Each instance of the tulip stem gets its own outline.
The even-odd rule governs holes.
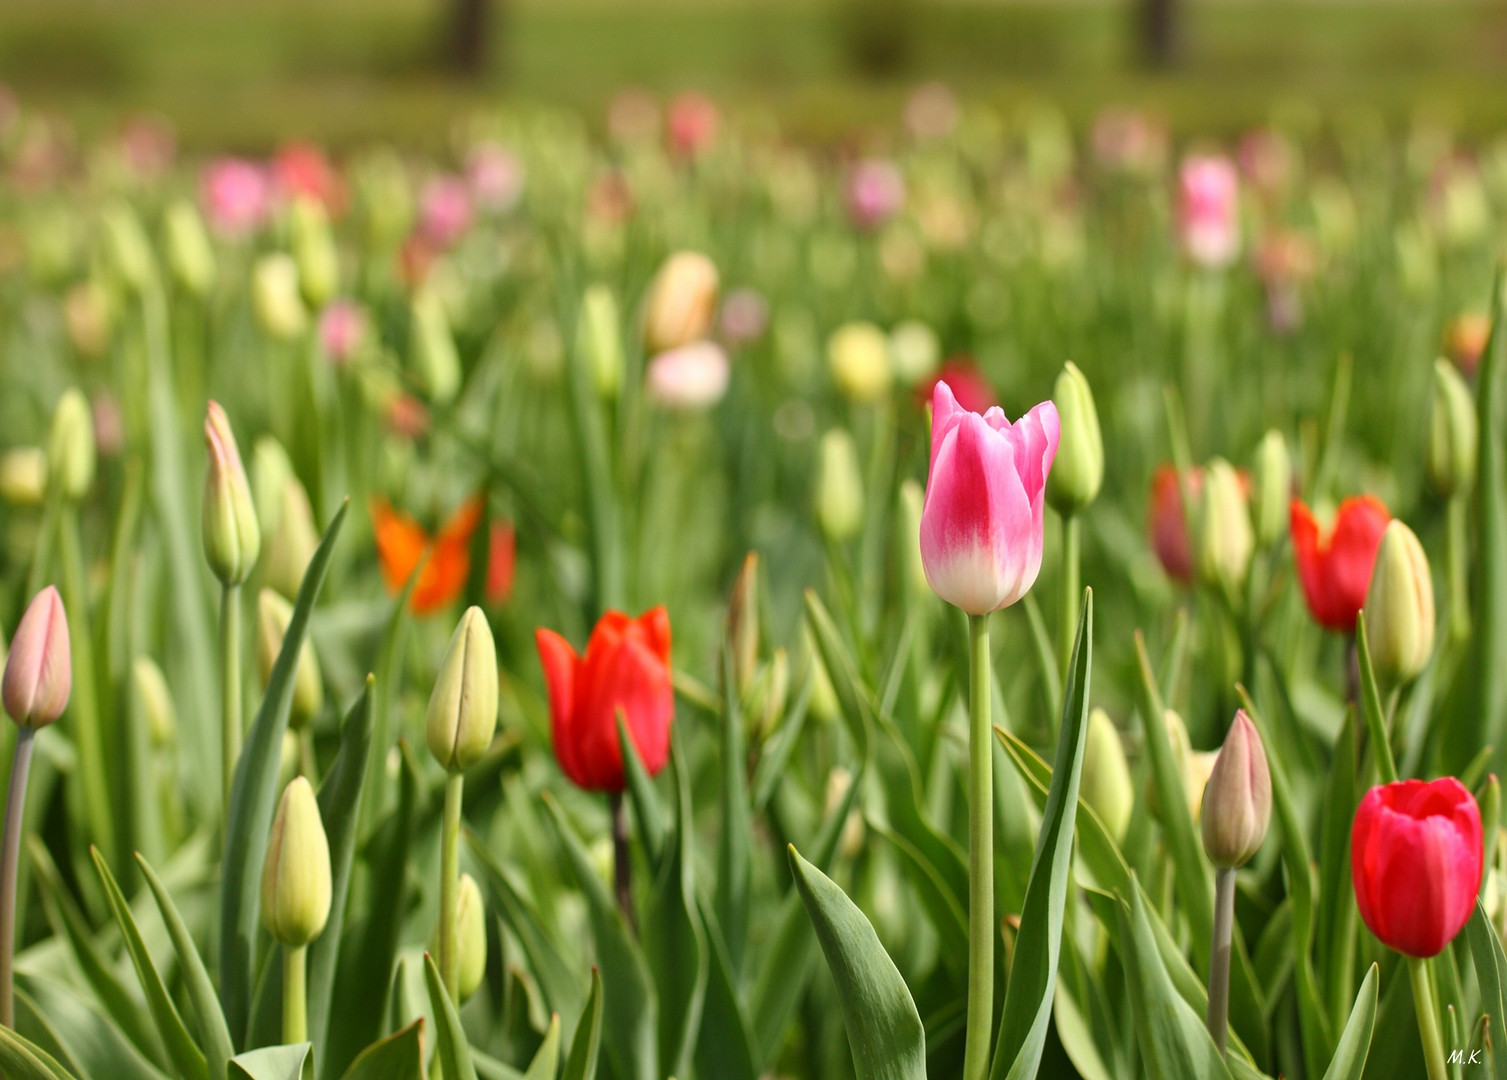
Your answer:
[[[988,614],[969,616],[970,646],[969,832],[969,972],[964,1071],[961,1080],[983,1080],[988,1070],[993,1017],[994,967],[994,943],[997,930],[994,924],[993,829],[991,698],[992,677]]]
[[[1407,961],[1422,1045],[1429,1080],[1449,1080],[1435,999],[1426,959],[1408,957]]]
[[[1471,634],[1471,615],[1469,602],[1467,501],[1463,494],[1457,493],[1449,500],[1447,522],[1447,574],[1449,593],[1451,635],[1456,642],[1462,642]]]
[[[1074,514],[1063,514],[1062,519],[1062,550],[1061,603],[1059,611],[1059,662],[1064,684],[1068,681],[1077,628],[1077,616],[1081,600],[1080,575],[1080,530],[1078,517]]]
[[[612,821],[612,830],[614,857],[614,878],[616,899],[630,929],[637,929],[632,897],[631,878],[631,860],[628,837],[628,826],[624,800],[621,792],[610,792],[609,803]]]
[[[1217,868],[1216,873],[1216,886],[1213,931],[1208,988],[1208,1002],[1206,1018],[1207,1029],[1221,1055],[1226,1051],[1229,984],[1235,892],[1235,869]]]
[[[220,619],[220,637],[222,668],[222,766],[223,796],[227,820],[235,770],[240,753],[242,726],[241,659],[239,601],[240,585],[224,585],[222,592]]]
[[[18,729],[6,806],[3,839],[3,849],[0,853],[0,1024],[8,1028],[14,1028],[14,1002],[13,987],[16,886],[25,795],[36,729],[22,724]]]
[[[307,1042],[306,946],[284,946],[283,969],[283,1043],[291,1045]]]
[[[453,1002],[459,1003],[458,926],[459,846],[464,774],[456,772],[449,775],[446,783],[441,842],[440,919],[439,924],[439,969],[442,981]]]

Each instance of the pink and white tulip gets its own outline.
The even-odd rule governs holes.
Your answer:
[[[661,353],[650,362],[646,376],[648,396],[662,407],[674,410],[700,410],[709,408],[719,402],[725,394],[730,380],[730,364],[726,353],[719,345],[708,341],[698,341]]]
[[[250,161],[234,158],[220,158],[208,163],[201,176],[201,197],[206,215],[216,232],[228,237],[243,237],[255,232],[267,222],[271,211],[272,187],[270,177],[264,168]]]
[[[1059,445],[1060,422],[1052,401],[1041,402],[1013,426],[997,406],[980,415],[960,407],[947,383],[939,381],[934,389],[931,458],[920,529],[922,563],[928,583],[941,598],[970,614],[981,615],[1012,605],[1025,595],[1037,578],[1042,560],[1046,482]]]
[[[71,656],[68,625],[62,601],[55,587],[49,585],[33,599],[18,625],[5,666],[0,691],[5,710],[16,724],[33,727],[46,726],[59,718],[65,709],[71,692]]]
[[[1179,232],[1184,251],[1194,263],[1206,269],[1223,269],[1233,262],[1240,250],[1239,191],[1238,175],[1232,162],[1224,156],[1191,156],[1183,162],[1180,174],[1179,210]]]

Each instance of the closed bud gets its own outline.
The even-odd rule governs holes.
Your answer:
[[[46,451],[39,447],[20,447],[0,454],[0,498],[10,505],[18,507],[37,506],[44,502],[48,468]]]
[[[293,613],[292,605],[271,589],[263,588],[258,596],[257,654],[263,685],[269,681],[273,667],[281,650]],[[323,690],[321,672],[311,639],[306,636],[300,650],[294,677],[294,689],[289,723],[296,729],[302,728],[317,714],[323,703]]]
[[[789,660],[787,650],[778,647],[752,687],[748,699],[746,718],[750,739],[757,741],[766,740],[776,729],[783,718],[789,690]]]
[[[272,435],[262,435],[255,441],[251,457],[250,476],[255,510],[262,529],[269,534],[276,529],[283,502],[286,481],[295,475],[291,461],[282,445]]]
[[[47,455],[49,470],[49,483],[67,500],[78,501],[86,495],[94,480],[96,461],[96,449],[92,411],[83,393],[75,388],[69,388],[60,398],[54,411],[48,440]]]
[[[186,199],[179,199],[165,213],[163,228],[168,266],[178,286],[187,293],[201,300],[206,297],[213,286],[216,274],[216,265],[214,251],[203,221],[193,203]]]
[[[906,592],[912,601],[923,601],[933,594],[926,578],[920,543],[921,518],[924,505],[924,491],[920,483],[912,477],[901,482],[899,493],[899,512],[897,516],[897,542],[902,578]]]
[[[1420,675],[1432,651],[1435,632],[1435,613],[1432,580],[1428,560],[1415,533],[1401,521],[1395,518],[1386,525],[1362,613],[1375,672],[1383,683],[1395,686],[1405,684]]]
[[[1134,788],[1120,736],[1113,722],[1102,708],[1094,708],[1089,716],[1081,783],[1083,797],[1094,810],[1117,841],[1123,841],[1134,807]]]
[[[1254,549],[1255,539],[1242,483],[1232,466],[1222,458],[1215,458],[1206,468],[1199,535],[1198,568],[1201,580],[1207,585],[1221,591],[1232,604],[1240,603]]]
[[[605,285],[597,284],[588,287],[583,296],[577,329],[577,348],[585,358],[597,393],[603,400],[615,400],[621,391],[625,366],[618,305],[612,291]]]
[[[1264,547],[1272,545],[1287,535],[1289,524],[1289,507],[1292,494],[1292,466],[1285,439],[1280,431],[1273,429],[1266,433],[1257,448],[1254,467],[1254,503],[1252,510],[1257,540]]]
[[[478,885],[470,874],[464,873],[459,877],[457,899],[456,930],[458,986],[458,1005],[463,1004],[478,990],[485,976],[487,956],[487,941],[485,911],[482,895]],[[440,949],[438,921],[428,943],[429,954],[438,957]]]
[[[306,777],[295,777],[285,788],[274,819],[266,853],[261,884],[261,918],[273,938],[284,946],[296,948],[308,945],[324,930],[332,901],[331,869],[328,843],[314,791]]]
[[[473,606],[466,611],[450,640],[428,706],[426,728],[428,745],[435,759],[450,773],[462,772],[481,758],[491,744],[496,727],[498,710],[498,670],[493,636],[482,610]]]
[[[309,316],[300,294],[298,266],[292,257],[284,253],[273,253],[260,257],[255,264],[252,278],[253,308],[260,327],[270,338],[289,342],[302,334],[308,326]]]
[[[202,518],[203,540],[207,559],[217,578],[225,585],[237,585],[244,581],[257,559],[260,548],[260,529],[236,442],[225,413],[217,402],[210,401],[203,430],[209,453]]]
[[[1469,487],[1475,476],[1479,437],[1476,407],[1471,391],[1455,367],[1444,359],[1435,360],[1434,394],[1431,408],[1427,457],[1428,476],[1436,492],[1446,499]]]
[[[843,543],[857,535],[862,525],[864,509],[863,483],[855,444],[850,433],[838,427],[825,433],[821,439],[817,477],[817,509],[819,522],[825,536],[833,543]]]
[[[320,308],[334,296],[339,286],[339,261],[326,210],[319,200],[305,196],[295,199],[291,215],[291,245],[298,272],[298,281],[303,298],[314,308]]]
[[[1183,786],[1184,795],[1192,817],[1198,816],[1203,784],[1207,777],[1207,770],[1198,765],[1184,721],[1176,711],[1170,708],[1164,710],[1163,721],[1170,745],[1175,769]],[[1165,808],[1153,773],[1147,773],[1145,803],[1151,814],[1165,823]]]
[[[6,660],[0,691],[6,713],[20,726],[43,727],[57,720],[65,710],[71,690],[71,656],[68,624],[61,599],[55,587],[47,586],[32,600],[15,631]]]
[[[156,279],[156,264],[150,243],[139,219],[129,204],[123,201],[116,201],[106,208],[102,216],[103,235],[108,263],[117,278],[129,292],[139,295],[148,289]]]
[[[167,682],[160,668],[150,657],[140,656],[133,661],[132,670],[134,688],[154,747],[164,748],[172,745],[176,738],[176,711]]]
[[[893,380],[893,366],[889,350],[889,340],[880,328],[869,322],[850,322],[834,332],[827,344],[827,358],[832,377],[840,392],[850,400],[859,403],[871,403],[884,397],[890,390]]]
[[[705,255],[695,252],[683,251],[670,256],[659,270],[649,289],[644,315],[644,339],[649,352],[656,353],[680,347],[705,337],[711,327],[716,307],[719,279],[715,264]]]
[[[429,394],[430,400],[441,404],[449,402],[459,390],[462,378],[461,366],[448,318],[438,295],[428,290],[424,290],[414,297],[411,307],[410,340],[411,360]]]
[[[1056,510],[1065,516],[1079,512],[1092,502],[1100,490],[1104,473],[1104,449],[1098,417],[1090,385],[1077,366],[1068,361],[1056,382],[1052,398],[1061,424],[1058,451],[1047,482],[1047,499]]]
[[[296,597],[308,565],[318,545],[319,537],[309,499],[301,483],[291,472],[283,480],[281,497],[278,501],[273,525],[268,536],[266,566],[266,578],[269,585],[288,599]]]
[[[756,552],[748,552],[730,597],[727,619],[727,640],[732,653],[733,665],[737,688],[740,695],[746,696],[752,686],[758,666],[760,645],[759,584],[759,560]]]
[[[1272,800],[1270,777],[1264,745],[1255,726],[1243,709],[1237,712],[1210,774],[1204,791],[1201,812],[1202,836],[1205,850],[1216,867],[1235,870],[1250,861],[1262,844],[1269,824]]]
[[[809,709],[812,716],[826,724],[838,718],[840,708],[835,689],[827,672],[810,629],[806,627],[803,631],[802,651],[804,671],[811,684]]]

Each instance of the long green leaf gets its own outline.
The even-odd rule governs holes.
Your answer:
[[[73,1075],[44,1051],[7,1028],[0,1026],[0,1072],[9,1080],[76,1080]]]
[[[436,965],[432,957],[425,954],[425,977],[435,1021],[437,1046],[436,1059],[442,1066],[443,1076],[449,1080],[478,1080],[470,1054],[469,1045],[456,1008],[442,982]]]
[[[73,986],[36,976],[30,976],[18,981],[15,992],[17,1032],[49,1053],[66,1068],[83,1077],[109,1077],[113,1080],[168,1080],[165,1074],[147,1061],[110,1020],[94,1008]]]
[[[597,1075],[597,1065],[602,1032],[603,988],[600,972],[593,967],[590,991],[584,1011],[577,1025],[576,1032],[561,1080],[593,1080]]]
[[[310,1049],[309,1044],[270,1046],[246,1052],[231,1059],[228,1068],[228,1080],[300,1080]]]
[[[657,793],[628,730],[622,710],[618,708],[616,717],[619,746],[628,790],[639,828],[639,836],[649,860],[650,866],[658,870],[662,858],[668,831]]]
[[[755,1042],[752,1025],[744,1008],[733,976],[715,911],[708,902],[702,901],[700,908],[709,959],[709,970],[699,1039],[695,1048],[698,1074],[718,1076],[720,1080],[755,1080],[761,1074],[756,1062]],[[787,976],[803,985],[805,980],[796,973]],[[799,912],[803,922],[808,922],[803,912]]]
[[[396,1033],[375,1043],[362,1052],[343,1076],[343,1080],[423,1080],[422,1034],[423,1022],[422,1017]]]
[[[815,592],[809,589],[805,593],[807,620],[822,663],[838,701],[839,711],[855,744],[859,762],[867,761],[871,741],[868,713],[858,689],[858,675],[852,659],[830,614]]]
[[[1334,1055],[1324,1075],[1324,1080],[1361,1080],[1370,1048],[1377,1009],[1379,976],[1377,964],[1372,963],[1363,981],[1350,1016],[1342,1032]]]
[[[1507,955],[1484,907],[1478,899],[1474,913],[1467,924],[1466,931],[1480,989],[1482,1005],[1489,1022],[1489,1044],[1493,1049],[1493,1075],[1496,1080],[1507,1080]]]
[[[723,701],[720,786],[722,819],[718,848],[716,907],[733,972],[740,972],[749,921],[752,826],[747,787],[747,766],[743,722],[730,647],[723,650],[722,675]]]
[[[553,1014],[543,1039],[524,1076],[524,1080],[555,1080],[559,1069],[559,1055],[561,1039],[561,1027],[559,1015]]]

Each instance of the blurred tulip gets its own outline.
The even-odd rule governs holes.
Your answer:
[[[605,285],[595,284],[587,288],[583,294],[579,316],[576,346],[587,360],[595,390],[605,400],[615,400],[621,391],[625,367],[619,310],[611,289]]]
[[[768,326],[769,312],[767,303],[759,292],[749,287],[732,290],[723,302],[721,310],[720,327],[723,339],[733,346],[745,344],[762,337]]]
[[[895,163],[884,160],[866,160],[858,163],[849,174],[846,190],[846,203],[850,219],[861,229],[874,229],[888,221],[903,209],[906,198],[906,187],[903,175]]]
[[[216,272],[216,263],[213,248],[202,219],[193,204],[184,198],[171,204],[165,214],[163,221],[165,249],[168,266],[177,285],[190,295],[202,300],[207,296],[214,283]]]
[[[47,586],[32,599],[16,628],[6,659],[0,693],[6,712],[17,725],[35,728],[47,726],[57,720],[65,710],[71,693],[72,670],[68,623],[61,598],[54,586]]]
[[[265,588],[259,592],[257,610],[257,658],[263,686],[267,685],[293,616],[292,604],[271,589]],[[306,637],[300,649],[294,676],[294,688],[289,723],[295,730],[305,728],[322,708],[324,697],[322,675],[312,641]]]
[[[1200,578],[1206,585],[1220,590],[1231,603],[1241,604],[1255,544],[1255,538],[1242,484],[1232,465],[1220,458],[1214,458],[1206,468],[1204,488],[1200,509],[1198,568]]]
[[[452,635],[437,676],[426,714],[426,738],[431,754],[440,765],[452,774],[464,772],[481,759],[489,748],[495,734],[498,710],[498,666],[494,639],[485,615],[478,607],[467,609]]]
[[[484,595],[488,605],[499,606],[507,603],[512,593],[516,564],[516,530],[511,522],[494,520],[489,526],[488,561]]]
[[[1271,784],[1265,749],[1256,727],[1243,709],[1238,710],[1215,761],[1202,796],[1201,819],[1203,845],[1212,863],[1221,869],[1236,869],[1248,863],[1259,849],[1268,829],[1272,804]]]
[[[1416,535],[1398,518],[1386,523],[1365,601],[1363,619],[1376,675],[1384,685],[1397,686],[1411,681],[1421,673],[1432,653],[1436,627],[1432,578],[1427,558]]]
[[[272,162],[271,170],[272,181],[277,192],[285,199],[296,202],[299,198],[313,200],[331,217],[339,217],[344,210],[346,201],[345,185],[339,173],[330,162],[324,151],[312,143],[296,141],[281,146]]]
[[[625,784],[616,716],[620,713],[649,776],[657,775],[668,761],[674,706],[670,661],[671,635],[668,613],[658,606],[635,619],[611,610],[599,620],[581,657],[562,636],[543,628],[536,630],[536,641],[548,689],[555,754],[562,770],[573,783],[587,790],[621,792]]]
[[[732,657],[736,684],[740,695],[747,695],[754,681],[760,655],[759,564],[758,554],[751,551],[746,555],[730,596],[726,621],[726,638]]]
[[[1280,430],[1272,429],[1265,434],[1256,451],[1254,474],[1254,486],[1255,492],[1252,510],[1257,541],[1264,547],[1274,544],[1284,535],[1292,492],[1292,467],[1285,440]]]
[[[459,391],[462,379],[461,366],[448,318],[439,297],[426,288],[415,296],[411,305],[410,332],[410,353],[413,364],[434,402],[445,404],[452,400]]]
[[[320,315],[318,325],[318,338],[324,354],[338,367],[343,367],[353,359],[368,340],[370,330],[367,312],[358,302],[348,299],[337,299],[324,308]]]
[[[1177,469],[1169,463],[1158,467],[1153,477],[1148,516],[1148,525],[1154,552],[1169,577],[1182,584],[1191,583],[1193,574],[1193,560],[1186,513]],[[1196,468],[1190,471],[1187,480],[1190,491],[1196,501],[1200,501],[1203,487],[1203,469]]]
[[[469,188],[463,180],[453,176],[443,176],[430,180],[421,192],[418,228],[424,238],[441,250],[454,246],[472,225],[473,211]]]
[[[479,886],[470,874],[461,874],[459,879],[456,921],[458,956],[458,995],[457,1006],[464,1004],[479,988],[484,979],[488,953],[486,928],[487,914]],[[438,957],[440,953],[439,926],[437,922],[428,944],[429,955]]]
[[[901,565],[902,577],[908,596],[912,598],[925,598],[931,594],[920,546],[921,524],[924,506],[924,488],[915,480],[909,477],[902,481],[899,491],[899,511],[896,517],[898,554]]]
[[[114,321],[114,311],[109,291],[98,281],[89,279],[69,289],[64,298],[64,317],[70,342],[81,356],[92,359],[102,357],[109,347]]]
[[[508,149],[495,143],[482,143],[472,148],[467,159],[466,174],[474,202],[484,209],[496,212],[504,212],[513,208],[521,197],[524,185],[524,167],[518,157]]]
[[[312,308],[318,309],[331,299],[339,287],[339,259],[330,227],[328,214],[322,203],[309,196],[300,196],[294,201],[290,218],[290,235],[293,256],[298,270],[298,281],[302,296]]]
[[[934,395],[930,462],[921,527],[921,551],[928,581],[941,598],[971,614],[982,615],[1013,604],[1027,592],[1039,574],[1043,545],[1045,487],[1058,447],[1060,428],[1056,408],[1050,401],[1039,404],[1013,427],[997,407],[981,416],[960,408],[946,383],[939,383]]]
[[[1098,815],[1112,836],[1122,843],[1134,809],[1134,786],[1119,732],[1107,713],[1101,708],[1094,708],[1090,713],[1082,768],[1081,787],[1083,799]]]
[[[1492,324],[1489,316],[1481,313],[1466,313],[1458,316],[1447,326],[1445,336],[1445,352],[1465,376],[1474,376],[1489,338]]]
[[[1193,156],[1184,160],[1181,170],[1178,219],[1183,250],[1190,260],[1203,269],[1216,270],[1229,266],[1238,254],[1240,247],[1240,231],[1237,173],[1227,157]]]
[[[223,236],[239,239],[258,231],[267,222],[271,206],[269,177],[262,168],[250,162],[234,158],[219,158],[210,162],[201,173],[200,188],[201,201],[212,228]]]
[[[857,321],[845,324],[833,333],[827,344],[827,358],[834,382],[841,393],[854,403],[873,403],[885,397],[892,386],[894,375],[888,339],[881,329],[872,323]]]
[[[1445,499],[1470,488],[1476,472],[1479,436],[1476,404],[1472,392],[1456,369],[1442,359],[1435,362],[1434,390],[1431,409],[1427,453],[1427,472],[1435,492]]]
[[[152,287],[157,279],[158,272],[155,253],[133,206],[124,200],[114,200],[106,206],[101,216],[102,233],[108,265],[116,280],[130,293],[139,296]]]
[[[825,433],[820,443],[816,484],[816,510],[822,532],[831,543],[840,545],[854,538],[861,530],[864,512],[864,484],[856,447],[850,433],[838,427]]]
[[[54,410],[48,440],[47,459],[49,467],[49,482],[63,498],[74,502],[84,498],[93,484],[96,466],[96,448],[91,407],[83,394],[74,387],[63,392]]]
[[[1331,528],[1323,529],[1303,501],[1294,498],[1290,508],[1291,530],[1295,559],[1307,604],[1313,617],[1326,628],[1352,634],[1370,584],[1374,563],[1390,515],[1382,501],[1370,495],[1343,500]]]
[[[433,540],[412,517],[394,509],[380,496],[371,499],[370,508],[382,576],[389,592],[394,595],[400,593],[426,553],[430,556],[415,585],[410,605],[415,614],[428,614],[447,606],[461,595],[469,575],[471,538],[480,522],[483,509],[482,497],[473,497],[456,510]]]
[[[261,884],[261,915],[264,926],[276,942],[296,949],[307,945],[324,931],[332,901],[332,889],[329,847],[315,794],[307,778],[299,776],[285,788],[274,818],[266,851]]]
[[[716,307],[719,280],[716,266],[708,257],[697,252],[683,251],[670,256],[661,266],[648,290],[644,312],[644,340],[651,354],[687,345],[706,337],[711,327]]]
[[[705,151],[715,139],[719,124],[718,112],[714,103],[703,95],[692,92],[679,94],[671,103],[668,114],[667,132],[671,149],[681,157],[694,157]]]
[[[937,371],[941,362],[941,345],[934,330],[926,324],[916,320],[908,320],[895,325],[889,337],[889,349],[896,378],[904,386],[916,388],[918,393],[924,393],[923,404],[929,401],[937,378],[947,378]],[[962,371],[961,365],[951,373],[951,386]],[[991,387],[988,392],[992,399],[987,404],[994,404]],[[970,411],[983,411],[972,407]]]
[[[48,468],[46,451],[38,447],[20,447],[0,453],[0,498],[10,505],[17,507],[40,506],[44,500]]]
[[[254,265],[252,275],[252,289],[253,307],[260,326],[269,337],[283,341],[291,341],[303,333],[308,323],[308,315],[301,296],[297,264],[291,256],[280,252],[261,256]]]
[[[730,380],[730,362],[721,347],[712,342],[700,341],[659,354],[650,362],[646,376],[647,392],[651,400],[666,408],[678,410],[704,410],[716,405],[725,394]]]
[[[1056,381],[1053,398],[1060,422],[1061,435],[1056,460],[1047,485],[1047,499],[1060,514],[1072,515],[1086,508],[1096,497],[1102,484],[1104,472],[1104,447],[1092,390],[1086,378],[1074,363],[1068,362]]]
[[[139,656],[132,661],[132,682],[146,722],[152,745],[159,749],[171,746],[176,741],[177,713],[165,676],[155,661],[146,656]]]
[[[984,413],[998,404],[998,398],[992,385],[987,378],[968,357],[956,357],[949,360],[933,375],[922,380],[916,391],[923,408],[931,402],[938,383],[946,383],[959,406],[970,412]]]
[[[244,581],[257,559],[261,544],[260,528],[235,439],[227,417],[218,403],[211,401],[207,408],[203,434],[209,451],[202,515],[202,535],[206,557],[214,574],[225,586],[237,585]]]

